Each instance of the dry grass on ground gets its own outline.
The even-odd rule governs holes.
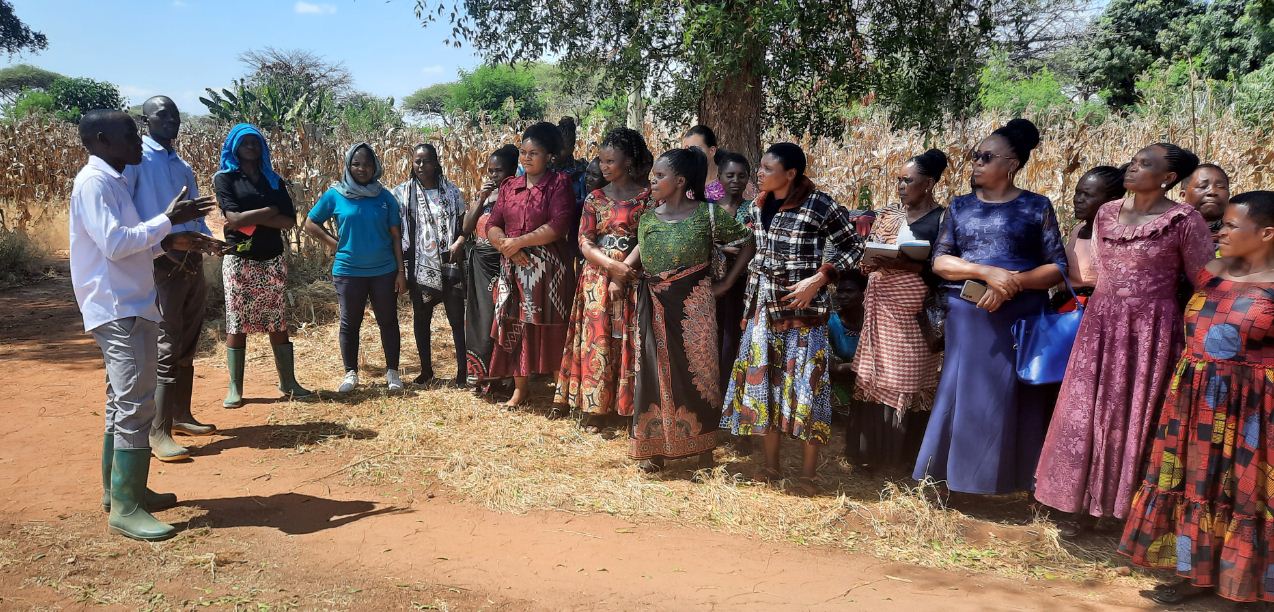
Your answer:
[[[1110,536],[1088,539],[1079,545],[1062,543],[1050,522],[1033,516],[1023,496],[979,500],[960,513],[938,501],[933,487],[913,488],[913,481],[860,474],[838,457],[843,441],[838,436],[824,454],[820,472],[824,495],[808,499],[750,481],[758,456],[744,457],[725,447],[717,450],[718,469],[696,474],[690,462],[673,463],[659,476],[644,475],[628,457],[625,436],[610,440],[583,432],[572,418],[552,419],[546,415],[551,392],[547,381],[535,384],[535,405],[531,410],[509,412],[460,390],[410,390],[388,395],[383,382],[383,357],[370,312],[363,328],[362,373],[365,387],[343,398],[331,393],[341,376],[335,325],[310,326],[295,335],[301,382],[325,392],[322,401],[273,404],[269,420],[280,425],[330,420],[343,426],[329,436],[315,431],[294,443],[300,453],[320,449],[346,453],[353,458],[343,476],[363,485],[411,488],[440,480],[460,497],[499,511],[518,513],[539,510],[610,514],[632,520],[698,526],[770,540],[846,549],[924,566],[965,569],[1017,578],[1125,581],[1131,586],[1146,583],[1145,575],[1125,576]],[[440,377],[452,371],[451,348],[442,315],[435,317],[435,365]],[[265,338],[249,345],[249,376],[273,376]],[[404,380],[418,373],[410,330],[410,306],[402,305]],[[785,447],[788,474],[797,471],[798,447]],[[347,436],[342,433],[371,430],[377,435]]]

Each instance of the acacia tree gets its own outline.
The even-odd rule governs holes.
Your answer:
[[[774,1],[770,0],[632,0],[624,3],[607,0],[466,0],[458,6],[451,0],[416,0],[416,15],[424,21],[447,20],[451,26],[450,43],[471,42],[492,62],[513,63],[555,56],[565,79],[580,80],[599,75],[598,97],[636,89],[648,90],[658,102],[655,112],[664,120],[685,122],[693,115],[716,130],[723,145],[757,159],[764,120],[773,120],[796,133],[839,134],[845,129],[840,111],[865,90],[868,65],[860,32],[857,4],[843,0]]]

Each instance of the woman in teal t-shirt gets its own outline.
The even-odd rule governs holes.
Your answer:
[[[398,201],[378,182],[383,168],[369,144],[360,142],[346,152],[344,178],[327,190],[310,211],[304,229],[335,253],[332,271],[340,309],[339,344],[346,375],[337,391],[345,393],[358,386],[359,333],[366,305],[370,298],[385,352],[387,385],[391,391],[403,389],[398,372],[400,345],[397,311],[397,294],[407,290],[400,239],[400,213]],[[335,237],[322,226],[330,219],[335,219],[337,233]]]

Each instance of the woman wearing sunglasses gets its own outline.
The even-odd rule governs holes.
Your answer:
[[[1047,289],[1061,282],[1067,259],[1054,208],[1047,197],[1019,188],[1014,181],[1040,140],[1037,128],[1029,120],[1015,119],[992,133],[971,153],[974,192],[952,199],[933,251],[933,272],[946,281],[948,310],[945,353],[937,395],[913,476],[946,482],[951,491],[976,494],[1002,494],[1029,489],[1057,390],[1055,385],[1030,386],[1019,382],[1015,373],[1015,355],[1010,327],[1019,319],[1039,314],[1048,301]],[[984,289],[975,301],[960,297]],[[967,280],[972,291],[963,292]]]

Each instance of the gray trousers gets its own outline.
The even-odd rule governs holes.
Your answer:
[[[158,324],[140,317],[130,317],[113,321],[97,327],[91,332],[103,355],[107,377],[105,416],[105,433],[113,436],[115,449],[149,449],[149,435],[155,412],[156,371],[159,328]]]
[[[191,375],[204,321],[208,291],[203,272],[202,256],[196,253],[171,252],[154,260],[154,279],[158,295],[157,304],[163,320],[160,324],[157,373],[159,384],[174,384],[183,371]],[[170,256],[180,261],[184,259],[184,265],[172,260]],[[187,402],[190,398],[173,398]]]

